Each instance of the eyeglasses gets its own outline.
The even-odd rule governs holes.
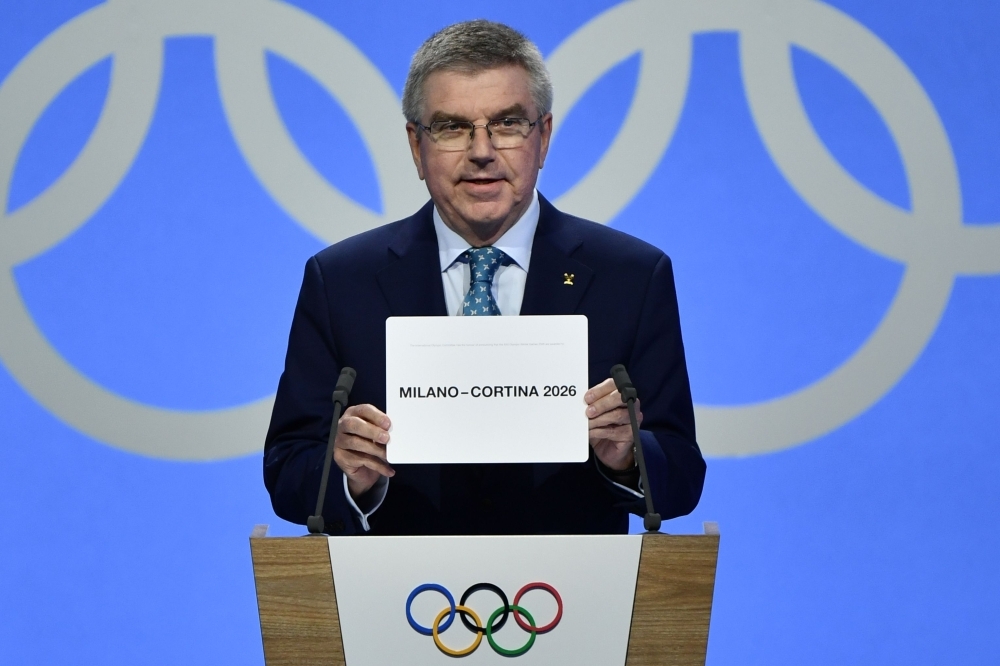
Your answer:
[[[494,148],[498,150],[520,148],[543,116],[539,117],[534,123],[525,118],[509,117],[494,119],[483,125],[477,125],[469,121],[443,120],[432,122],[429,127],[416,122],[417,127],[426,132],[435,143],[438,149],[444,151],[465,151],[471,146],[476,128],[482,128],[486,130]]]

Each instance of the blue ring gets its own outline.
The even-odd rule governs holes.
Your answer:
[[[427,628],[420,625],[413,619],[411,612],[411,606],[414,599],[421,593],[427,591],[436,591],[444,595],[448,600],[450,607],[450,613],[448,619],[438,627],[438,631],[442,632],[448,629],[453,621],[456,613],[456,605],[453,597],[449,590],[439,584],[427,583],[416,587],[410,594],[407,600],[406,607],[406,616],[409,624],[417,632],[426,636],[432,636],[433,632],[431,628]]]

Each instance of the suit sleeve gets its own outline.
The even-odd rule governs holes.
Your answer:
[[[313,257],[307,263],[303,282],[293,318],[284,368],[278,387],[270,425],[265,442],[263,468],[265,485],[270,495],[274,511],[280,518],[303,525],[315,509],[327,442],[331,428],[333,407],[331,398],[340,370],[340,364],[331,326],[327,293],[318,261]],[[331,534],[356,534],[362,529],[358,518],[344,495],[342,473],[334,464],[324,503],[324,519]]]
[[[696,441],[693,407],[682,339],[672,266],[669,258],[664,254],[655,266],[647,288],[633,347],[627,367],[637,390],[644,419],[640,433],[650,485],[644,492],[651,492],[655,509],[664,520],[687,514],[694,509],[700,498],[705,477],[706,465]],[[639,515],[645,514],[644,499],[631,499],[630,511]]]

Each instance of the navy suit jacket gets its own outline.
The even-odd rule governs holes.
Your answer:
[[[369,403],[385,411],[385,320],[391,316],[447,316],[430,201],[415,215],[339,242],[309,259],[291,329],[285,368],[280,380],[264,453],[264,479],[277,516],[302,524],[314,509],[332,414],[331,394],[342,366],[357,369],[351,404]],[[637,389],[644,417],[641,436],[655,509],[666,519],[692,512],[701,495],[706,466],[695,440],[695,427],[670,259],[657,248],[616,230],[564,214],[540,196],[540,211],[520,315],[584,314],[589,320],[589,378],[591,387],[608,378],[612,365],[625,364]],[[626,533],[629,513],[644,514],[644,501],[614,486],[598,471],[592,452],[589,462],[567,464],[397,465],[382,506],[370,517],[371,534],[477,534]],[[334,466],[323,514],[331,533],[348,535],[363,532],[358,518],[345,499],[342,473]],[[574,274],[573,285],[564,285],[564,272]]]

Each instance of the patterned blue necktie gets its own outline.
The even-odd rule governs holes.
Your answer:
[[[505,253],[496,248],[490,246],[481,248],[471,248],[462,255],[464,260],[468,261],[470,269],[470,288],[463,301],[463,316],[493,316],[501,314],[492,294],[492,283],[495,275],[500,266],[510,263],[509,259]]]

